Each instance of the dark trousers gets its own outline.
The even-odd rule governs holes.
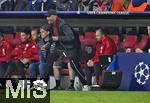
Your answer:
[[[6,83],[6,79],[4,77],[5,74],[7,69],[7,63],[5,62],[1,62],[0,65],[0,83],[2,87],[4,87]]]
[[[6,79],[10,78],[13,71],[13,70],[10,65],[12,63],[10,62],[8,63],[4,62],[0,62],[0,82],[2,86],[5,86],[6,82]]]
[[[20,61],[16,61],[18,62],[15,62],[17,68],[16,68],[19,76],[21,77],[19,78],[25,78],[25,73],[24,68],[25,70],[25,65]]]
[[[103,69],[101,68],[100,64],[96,64],[96,65],[93,66],[95,67],[89,67],[87,66],[85,70],[86,79],[87,81],[87,85],[91,86],[92,84],[92,76],[95,75],[97,80],[98,80],[99,76],[103,74],[102,73]]]
[[[26,79],[25,72],[25,68],[28,68],[30,64],[37,62],[38,61],[31,61],[27,64],[23,64],[20,60],[16,61],[15,61],[11,63],[11,67],[13,71],[14,70],[21,80],[22,79]]]
[[[10,66],[11,70],[13,70],[16,76],[17,75],[18,75],[20,80],[28,79],[32,81],[32,79],[26,78],[25,73],[25,68],[28,68],[30,64],[32,64],[38,61],[31,61],[27,64],[23,64],[20,60],[16,61],[11,62]],[[19,80],[15,78],[11,78],[12,82],[12,84],[15,90],[17,87],[18,81]],[[33,79],[33,81],[34,81],[34,80]]]
[[[67,51],[65,50],[56,50],[52,53],[49,53],[47,60],[47,67],[46,65],[47,69],[48,70],[50,71],[46,73],[49,73],[52,71],[53,67],[54,60],[55,62],[59,57],[63,55],[63,52],[65,52],[65,53],[69,59],[70,61],[71,66],[74,71],[79,78],[82,84],[84,85],[88,82],[85,80],[85,76],[83,71],[81,70],[80,65],[80,61],[79,56],[80,58],[78,51],[77,53],[77,48],[73,49],[67,49]],[[48,75],[50,74],[46,74]]]

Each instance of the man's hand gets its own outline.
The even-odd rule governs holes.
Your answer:
[[[24,64],[30,63],[28,62],[31,61],[27,58],[21,58],[20,61]]]
[[[135,51],[137,53],[143,53],[143,50],[139,49],[141,48],[136,48]]]
[[[59,40],[59,37],[57,36],[52,36],[53,41],[55,41],[55,42]]]
[[[47,43],[41,47],[41,50],[45,50],[49,44],[50,43]]]
[[[94,62],[91,60],[90,59],[87,63],[88,68],[89,67],[93,67],[94,66]]]

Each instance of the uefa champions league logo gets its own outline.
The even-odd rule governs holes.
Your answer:
[[[150,78],[150,69],[148,65],[143,62],[141,62],[135,66],[135,71],[134,76],[136,79],[137,83],[141,85],[145,85]]]

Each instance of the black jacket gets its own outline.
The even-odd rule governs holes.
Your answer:
[[[57,18],[56,23],[57,29],[59,36],[58,46],[61,46],[62,43],[63,45],[66,49],[80,49],[80,42],[78,33],[74,31],[75,30],[66,23],[65,22],[65,21],[59,18]]]

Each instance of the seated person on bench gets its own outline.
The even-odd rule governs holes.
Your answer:
[[[6,83],[5,78],[9,78],[7,77],[10,76],[12,71],[11,70],[9,65],[11,60],[11,52],[12,48],[9,42],[4,39],[4,35],[0,32],[0,89],[1,87],[4,88],[5,86],[5,81]]]
[[[38,49],[36,45],[35,41],[33,41],[30,37],[30,30],[29,30],[25,28],[25,29],[22,30],[20,35],[21,43],[17,44],[17,45],[12,52],[12,55],[13,59],[11,65],[11,66],[14,70],[15,68],[18,74],[20,79],[24,79],[26,78],[25,73],[25,68],[28,68],[29,65],[38,61],[39,60]]]
[[[101,60],[100,62],[99,57],[102,55],[111,55],[115,53],[116,53],[116,46],[113,40],[107,36],[106,36],[104,31],[103,28],[100,28],[96,30],[95,36],[97,41],[96,45],[96,49],[95,56],[90,60],[88,60],[87,64],[87,68],[85,69],[87,82],[87,85],[83,86],[83,90],[89,90],[91,89],[92,81],[92,77],[95,72],[95,74],[99,82],[98,84],[103,80],[101,80],[102,78],[101,77],[103,69],[101,68],[100,64]]]

